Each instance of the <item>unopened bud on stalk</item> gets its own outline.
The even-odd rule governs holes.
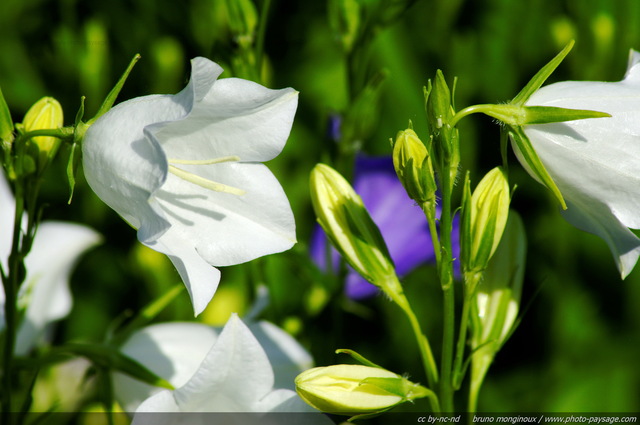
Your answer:
[[[432,391],[388,370],[382,368],[359,365],[348,365],[344,364],[309,369],[297,376],[295,380],[296,390],[302,399],[313,407],[323,412],[353,416],[381,413],[401,403],[433,395]]]
[[[427,149],[413,129],[408,129],[403,131],[398,132],[393,148],[393,161],[395,170],[401,182],[410,198],[421,204],[435,201],[436,185],[432,163]]]
[[[51,97],[43,97],[30,108],[26,114],[22,124],[22,128],[24,132],[29,132],[37,130],[57,129],[63,126],[63,111],[59,102],[55,99]],[[52,136],[38,136],[33,138],[31,142],[38,148],[37,161],[37,169],[41,171],[56,154],[60,144],[60,139]]]
[[[310,180],[312,204],[319,223],[332,243],[346,261],[359,273],[370,282],[378,286],[386,292],[389,282],[397,282],[394,265],[384,241],[378,228],[369,215],[361,199],[344,177],[332,168],[323,164],[317,164],[311,173]]]
[[[472,195],[470,195],[469,182],[466,178],[463,196],[462,223],[461,237],[462,253],[462,265],[464,273],[474,275],[483,272],[497,248],[503,233],[509,213],[510,195],[508,181],[504,172],[501,167],[497,167],[487,173],[477,186]]]

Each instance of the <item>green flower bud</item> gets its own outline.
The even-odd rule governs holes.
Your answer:
[[[461,235],[463,271],[467,274],[476,275],[483,272],[497,248],[500,241],[508,218],[510,197],[509,188],[507,178],[501,167],[496,167],[484,176],[470,197],[469,182],[467,177],[463,194],[462,226]]]
[[[425,146],[412,129],[407,129],[398,133],[393,148],[393,161],[395,170],[399,178],[410,198],[421,204],[428,202],[435,202],[436,183],[431,159]]]
[[[441,188],[450,192],[457,176],[460,157],[458,131],[453,121],[455,113],[452,103],[452,96],[443,74],[439,69],[433,81],[429,81],[429,85],[425,90],[426,111],[433,143],[434,153],[437,157],[436,164],[440,173],[446,173],[450,184],[450,188]]]
[[[296,390],[300,397],[311,406],[323,412],[346,415],[357,415],[382,413],[401,403],[428,396],[433,394],[430,390],[390,371],[381,368],[359,365],[347,365],[343,364],[309,369],[297,376],[295,380]]]
[[[494,256],[489,263],[484,273],[484,279],[477,292],[471,310],[471,346],[472,352],[471,377],[471,398],[476,397],[482,382],[496,354],[510,336],[515,325],[519,309],[526,259],[526,235],[524,226],[520,217],[515,211],[511,211],[502,238]]]
[[[319,223],[335,247],[352,267],[366,279],[386,291],[391,282],[397,282],[394,266],[387,248],[378,228],[371,218],[362,201],[348,182],[335,170],[325,164],[317,164],[310,175],[311,196],[313,207]]]
[[[59,102],[55,99],[51,97],[43,97],[30,108],[26,114],[23,121],[22,126],[24,132],[29,132],[37,130],[52,129],[57,129],[62,127],[63,123],[63,111]],[[60,139],[52,136],[37,136],[32,139],[32,142],[38,149],[37,169],[42,170],[46,165],[56,154],[60,144]]]

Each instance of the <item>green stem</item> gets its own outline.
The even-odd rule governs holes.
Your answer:
[[[441,248],[441,260],[438,266],[443,294],[443,339],[441,365],[440,400],[443,411],[448,412],[454,411],[452,370],[454,349],[455,331],[455,297],[453,281],[453,264],[451,243],[452,221],[451,205],[452,183],[449,167],[442,167],[442,206],[440,234]]]
[[[393,300],[403,311],[406,315],[410,323],[420,351],[423,364],[430,388],[436,388],[438,383],[438,369],[428,340],[421,328],[419,321],[409,303],[403,293],[394,293],[386,292],[391,296]],[[434,403],[432,398],[430,398],[433,410],[437,412],[441,411],[438,403]]]
[[[460,325],[453,369],[453,386],[455,390],[459,390],[462,380],[462,367],[467,338],[466,338],[469,320],[468,321],[471,298],[468,294],[465,294],[460,321]]]
[[[15,210],[11,252],[9,256],[7,274],[3,280],[5,295],[5,333],[2,363],[2,423],[10,424],[12,420],[10,413],[12,409],[12,383],[13,355],[15,347],[17,331],[17,301],[18,289],[23,278],[22,267],[21,239],[22,234],[21,229],[22,218],[24,211],[24,189],[22,179],[17,179],[15,187]]]

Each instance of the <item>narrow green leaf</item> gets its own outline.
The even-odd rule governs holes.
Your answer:
[[[182,293],[185,288],[184,284],[180,283],[171,288],[159,297],[144,307],[135,318],[134,318],[121,330],[117,334],[111,341],[112,344],[118,345],[126,341],[133,332],[148,324],[174,300],[178,295]]]
[[[5,100],[1,88],[0,91],[0,140],[10,143],[13,138],[13,133],[14,127],[9,108]]]
[[[559,65],[571,50],[574,44],[573,40],[568,43],[566,47],[548,63],[543,68],[539,70],[523,89],[514,97],[510,104],[517,105],[524,105],[533,93],[537,91]]]
[[[174,388],[171,383],[160,377],[136,361],[122,353],[112,346],[101,344],[91,344],[69,343],[56,349],[57,352],[69,353],[87,358],[99,367],[113,369],[122,372],[151,385],[168,389],[173,390]]]
[[[518,148],[529,168],[536,176],[540,182],[546,186],[551,191],[558,201],[563,209],[566,211],[567,207],[563,197],[560,191],[542,163],[530,141],[521,127],[514,126],[509,128],[509,132],[514,142]]]

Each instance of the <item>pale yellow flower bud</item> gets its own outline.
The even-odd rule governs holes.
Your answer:
[[[313,407],[323,412],[347,415],[359,415],[383,412],[403,402],[432,395],[431,391],[403,377],[385,369],[369,366],[344,364],[310,369],[298,375],[295,381],[297,391],[301,398]]]
[[[29,109],[24,118],[22,125],[25,132],[29,132],[37,130],[57,129],[63,126],[63,111],[59,102],[55,99],[51,97],[43,97]],[[38,136],[31,139],[38,149],[38,169],[42,169],[47,162],[55,155],[59,147],[60,139],[50,136]]]

